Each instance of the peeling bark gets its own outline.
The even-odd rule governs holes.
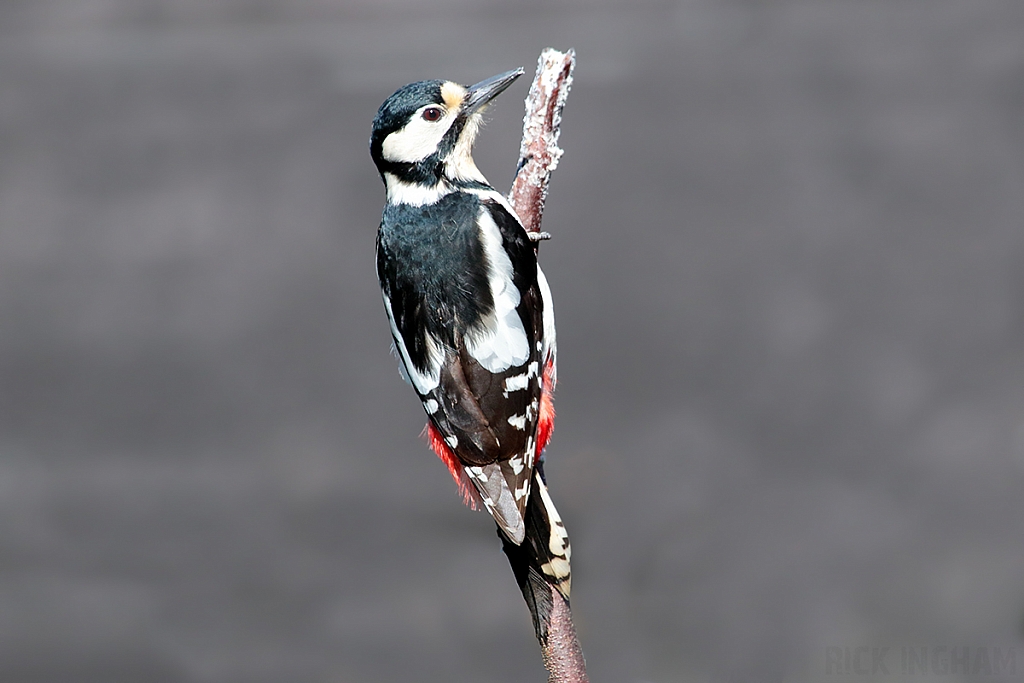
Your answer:
[[[533,239],[541,239],[540,227],[551,174],[557,166],[563,152],[558,146],[562,111],[572,83],[572,72],[575,65],[575,54],[573,50],[562,53],[547,47],[540,55],[537,72],[526,100],[526,111],[517,172],[508,198]]]

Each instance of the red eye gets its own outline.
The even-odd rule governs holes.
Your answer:
[[[422,112],[422,118],[427,121],[433,122],[441,119],[443,114],[441,109],[437,107],[429,107]]]

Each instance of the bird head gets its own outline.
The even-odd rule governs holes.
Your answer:
[[[472,146],[482,121],[482,112],[489,103],[524,72],[519,68],[485,80],[468,87],[449,81],[432,80],[413,83],[400,88],[381,105],[374,120],[370,144],[371,155],[390,194],[411,188],[436,188],[444,181],[450,184],[471,183],[487,183],[471,157]]]

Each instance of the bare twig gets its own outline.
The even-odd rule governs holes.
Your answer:
[[[547,47],[540,55],[537,72],[526,100],[526,113],[517,172],[508,198],[533,239],[543,239],[540,227],[551,172],[554,171],[563,152],[558,146],[562,112],[572,81],[572,72],[575,65],[575,53],[571,49],[565,54]]]
[[[552,590],[552,607],[546,648],[542,646],[545,667],[549,672],[549,683],[589,683],[582,650],[577,638],[568,601],[556,590]]]
[[[536,241],[551,237],[540,229],[550,176],[563,153],[558,144],[562,110],[572,82],[572,73],[575,63],[574,50],[563,53],[547,48],[540,56],[536,75],[526,101],[526,113],[519,162],[509,199],[532,239]],[[531,613],[550,683],[588,683],[584,659],[576,634],[567,597],[567,587],[556,588],[546,581],[525,548],[512,544],[502,536],[505,550]],[[540,505],[538,485],[531,492],[528,506]]]

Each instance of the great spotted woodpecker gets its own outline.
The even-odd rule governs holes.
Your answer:
[[[373,122],[370,152],[386,187],[387,199],[377,237],[377,271],[402,375],[414,388],[428,416],[426,431],[429,444],[447,466],[467,505],[484,508],[492,515],[509,551],[525,554],[530,566],[567,597],[570,583],[568,536],[548,493],[538,461],[550,437],[554,415],[552,396],[555,383],[555,326],[549,286],[537,262],[536,241],[547,235],[527,232],[506,198],[492,187],[474,163],[471,153],[485,106],[524,72],[520,68],[466,87],[447,80],[421,81],[402,87],[382,104]]]

